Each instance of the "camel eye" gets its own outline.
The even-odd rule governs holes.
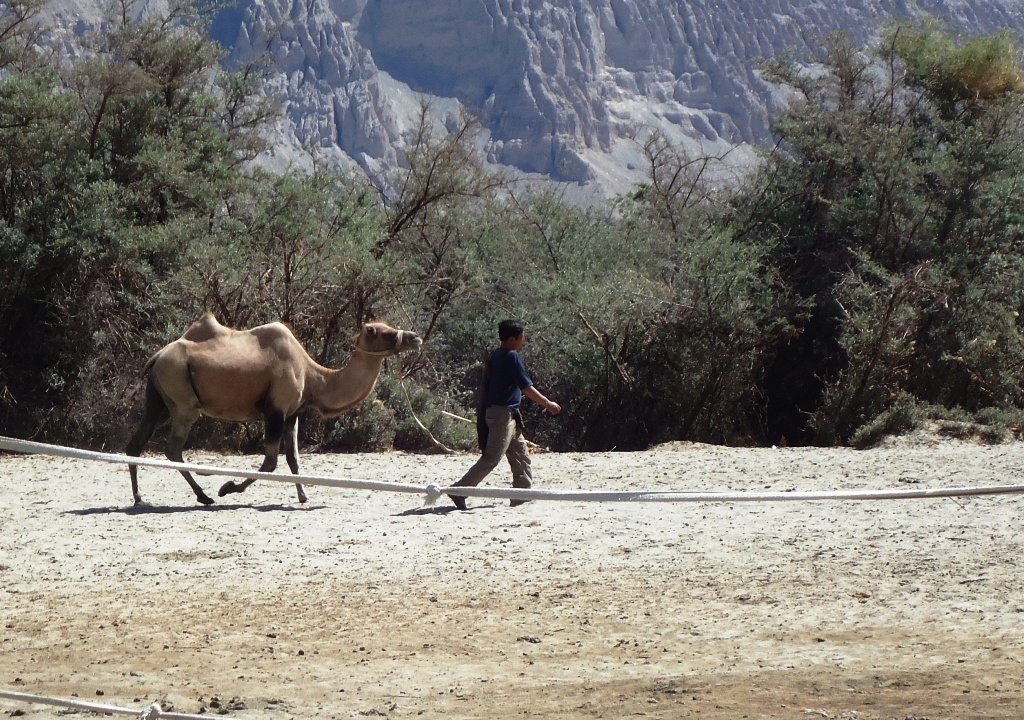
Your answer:
[[[372,326],[368,325],[365,328],[366,332],[369,337],[372,337],[376,335],[376,328]]]

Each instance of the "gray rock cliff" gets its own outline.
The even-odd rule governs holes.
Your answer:
[[[267,89],[284,99],[284,116],[271,135],[275,146],[262,161],[271,166],[302,165],[314,153],[344,167],[358,165],[371,174],[400,162],[403,138],[421,98],[429,98],[441,113],[454,113],[460,104],[482,120],[487,133],[484,151],[491,162],[558,180],[618,193],[638,179],[639,150],[629,138],[634,131],[655,127],[692,152],[726,153],[739,165],[750,160],[749,145],[769,140],[771,114],[778,109],[778,92],[759,75],[760,62],[785,50],[808,58],[823,37],[842,29],[859,42],[868,42],[885,21],[928,13],[968,32],[991,32],[1005,28],[1024,37],[1024,4],[1016,0],[687,0],[240,0],[239,6],[219,14],[211,32],[228,49],[230,64],[269,58],[273,70]],[[72,27],[91,15],[66,11],[62,21]],[[95,0],[59,0],[81,6]]]

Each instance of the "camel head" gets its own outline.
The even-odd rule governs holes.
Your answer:
[[[364,325],[361,332],[355,337],[355,343],[357,350],[370,355],[389,356],[403,352],[418,349],[422,344],[422,340],[415,332],[402,330],[393,328],[384,323],[372,322]]]

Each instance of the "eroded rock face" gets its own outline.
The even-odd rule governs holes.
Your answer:
[[[357,39],[370,50],[379,67],[415,88],[432,94],[453,96],[481,115],[491,133],[491,156],[498,162],[567,180],[584,180],[588,170],[575,151],[583,147],[610,152],[614,129],[602,91],[604,38],[598,13],[586,2],[545,3],[539,0],[477,0],[473,2],[431,2],[427,0],[376,0],[365,6]]]
[[[391,163],[399,129],[387,106],[402,103],[399,98],[383,97],[374,78],[382,71],[419,93],[457,99],[483,120],[490,134],[488,157],[493,161],[565,181],[584,182],[595,179],[592,158],[600,154],[614,156],[624,134],[633,129],[654,125],[697,152],[768,140],[774,90],[759,75],[759,62],[788,49],[805,55],[815,40],[842,28],[863,43],[887,20],[925,11],[975,31],[1024,30],[1024,12],[1016,1],[905,2],[901,0],[821,0],[813,4],[800,0],[342,0],[327,5],[315,0],[254,0],[243,24],[256,27],[260,18],[291,22],[274,53],[289,73],[305,73],[290,111],[297,128],[321,144],[336,143],[345,153]],[[300,117],[299,110],[320,116],[316,120]]]
[[[221,23],[226,29],[218,39],[222,42],[230,39],[230,62],[241,64],[258,61],[267,54],[276,73],[269,88],[283,99],[287,122],[281,131],[291,132],[300,145],[337,161],[346,156],[365,166],[372,164],[396,164],[399,129],[392,110],[380,87],[380,74],[369,51],[355,40],[352,20],[362,8],[355,2],[255,0],[238,12],[238,27]]]
[[[625,139],[633,130],[654,126],[693,152],[719,153],[733,146],[767,141],[779,94],[759,74],[760,61],[788,49],[807,58],[821,38],[843,29],[858,43],[868,42],[884,22],[926,12],[972,32],[990,32],[1004,28],[1024,35],[1024,5],[1017,0],[819,0],[811,4],[803,0],[245,0],[218,16],[211,32],[229,51],[229,62],[245,63],[269,54],[275,71],[267,88],[284,98],[285,117],[274,131],[276,164],[300,161],[309,150],[340,164],[357,163],[371,173],[401,163],[402,135],[421,98],[456,99],[482,120],[489,135],[485,151],[489,160],[563,181],[612,185],[633,179],[636,147]],[[53,0],[65,4],[94,5],[102,0]]]

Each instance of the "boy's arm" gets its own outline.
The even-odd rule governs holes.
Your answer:
[[[559,404],[550,400],[537,390],[535,386],[531,385],[523,390],[524,395],[546,409],[550,414],[555,415],[559,414],[562,409]]]

